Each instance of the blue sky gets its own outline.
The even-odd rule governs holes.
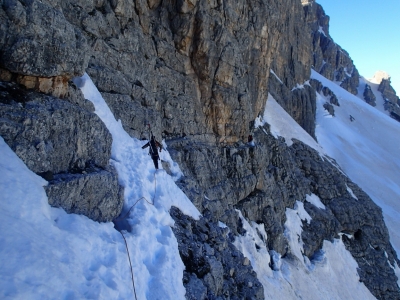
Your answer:
[[[334,41],[349,53],[361,75],[367,78],[371,78],[376,71],[383,70],[390,74],[392,85],[399,97],[400,95],[400,0],[391,0],[377,1],[367,0],[363,1],[359,0],[316,0],[324,9],[326,14],[330,16],[330,34]]]

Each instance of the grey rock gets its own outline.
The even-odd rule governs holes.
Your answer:
[[[391,116],[395,119],[400,122],[400,99],[396,94],[396,92],[391,85],[390,78],[384,79],[386,78],[383,78],[378,88],[378,91],[380,91],[385,101],[384,105],[385,109],[389,111]]]
[[[95,108],[92,102],[84,98],[82,91],[72,82],[69,82],[68,87],[68,92],[64,100],[68,101],[75,105],[79,106],[81,108],[90,112],[94,113],[95,109]]]
[[[62,75],[70,77],[83,74],[89,59],[87,42],[81,31],[77,28],[71,25],[65,18],[62,12],[52,7],[49,3],[40,1],[26,1],[23,5],[20,1],[14,0],[5,0],[0,10],[0,17],[2,25],[0,35],[0,50],[2,54],[0,60],[0,64],[11,72],[24,75],[47,77]]]
[[[210,268],[210,272],[205,275],[204,278],[205,285],[207,286],[209,291],[210,291],[216,295],[220,294],[222,290],[223,283],[224,269],[221,262],[216,259],[216,258],[212,256],[207,259],[207,263],[209,264]]]
[[[248,264],[249,266],[250,262],[248,258],[246,256],[243,261],[243,265],[247,266]]]
[[[316,151],[296,140],[291,147],[287,147],[282,139],[276,139],[262,130],[256,129],[253,134],[256,144],[256,148],[249,148],[249,158],[241,146],[225,148],[221,160],[216,158],[217,149],[205,144],[198,145],[189,140],[168,141],[170,150],[175,149],[170,155],[180,164],[186,176],[180,182],[185,193],[190,194],[190,187],[195,187],[202,197],[208,193],[207,188],[213,183],[220,182],[232,175],[240,180],[242,176],[247,176],[245,170],[258,174],[253,191],[243,198],[233,201],[229,191],[221,188],[217,196],[224,200],[205,200],[195,203],[202,212],[224,222],[228,225],[232,234],[244,234],[238,218],[229,212],[231,206],[242,211],[243,216],[252,221],[263,223],[268,236],[266,243],[270,251],[277,251],[283,256],[291,254],[284,232],[285,212],[286,207],[292,208],[297,199],[305,200],[305,195],[313,193],[319,196],[327,209],[322,210],[305,201],[305,208],[312,217],[311,223],[303,223],[304,253],[312,260],[317,257],[325,239],[331,241],[340,233],[355,234],[359,231],[363,232],[363,237],[368,243],[375,244],[389,253],[390,260],[398,260],[388,238],[387,230],[382,220],[381,211],[368,196],[346,177],[333,160],[328,158],[322,159]],[[387,277],[391,296],[396,293],[392,283],[396,281],[393,274],[389,272],[387,261],[382,260],[379,255],[369,255],[368,259],[371,266],[358,273],[374,295],[380,297],[387,292],[372,282]],[[357,261],[361,261],[368,253],[363,249],[348,242],[348,248]],[[232,164],[233,154],[241,156],[240,160],[235,159],[235,166],[232,173],[225,173]],[[240,277],[235,265],[225,271]],[[349,194],[347,187],[351,188],[359,200],[356,200]],[[209,229],[204,231],[208,238],[215,236]],[[202,173],[212,177],[212,183],[203,178]],[[192,155],[193,151],[200,151],[202,155]],[[207,280],[208,287],[211,287],[210,275]],[[350,202],[352,209],[347,208]],[[375,236],[379,231],[379,239]],[[268,132],[268,126],[263,129]],[[330,92],[325,90],[328,97]],[[216,246],[215,258],[218,251]],[[194,171],[200,167],[201,171]]]
[[[250,264],[243,265],[244,258],[243,254],[236,249],[230,240],[234,240],[234,236],[225,229],[219,227],[212,214],[207,213],[197,221],[183,214],[179,209],[172,207],[170,213],[175,221],[175,225],[173,229],[178,242],[178,247],[182,260],[185,265],[186,269],[183,282],[187,292],[186,299],[203,299],[205,291],[207,294],[205,299],[264,299],[263,288]],[[210,246],[214,251],[214,255],[206,255]],[[252,287],[248,286],[251,281]]]
[[[183,1],[169,2],[156,0],[140,1],[70,0],[16,1],[1,1],[0,24],[1,77],[34,88],[46,76],[61,76],[61,81],[86,70],[102,93],[111,110],[129,134],[138,138],[146,138],[146,125],[150,123],[155,134],[166,139],[171,156],[178,162],[185,175],[177,183],[205,216],[196,222],[175,209],[171,209],[181,256],[186,268],[184,283],[188,291],[187,297],[215,299],[263,299],[263,289],[250,265],[243,266],[244,256],[232,245],[235,235],[246,234],[235,210],[240,208],[247,219],[264,224],[268,237],[267,245],[271,253],[275,251],[290,257],[290,250],[283,232],[286,208],[293,208],[296,199],[304,202],[306,194],[317,194],[327,208],[324,212],[306,203],[305,207],[314,220],[304,226],[305,253],[312,260],[318,253],[324,240],[330,240],[341,232],[352,234],[355,238],[344,242],[360,266],[360,278],[377,298],[400,298],[395,288],[396,279],[387,261],[398,261],[390,242],[380,211],[365,194],[345,177],[333,160],[326,158],[322,160],[318,153],[297,141],[289,148],[282,138],[276,140],[269,132],[268,126],[255,130],[253,120],[263,112],[268,92],[308,132],[315,137],[315,91],[322,92],[322,85],[312,80],[307,86],[311,66],[330,80],[337,79],[349,91],[354,92],[358,84],[358,73],[348,53],[335,43],[329,35],[329,20],[321,6],[313,1],[294,2],[289,0],[252,2]],[[64,178],[48,188],[64,196],[67,209],[76,207],[95,218],[118,211],[118,187],[114,176],[106,170],[110,154],[111,137],[105,127],[93,113],[93,108],[72,84],[66,87],[66,100],[9,89],[1,95],[1,133],[30,166],[50,180]],[[115,202],[102,208],[88,208],[87,199],[92,199],[82,186],[85,181],[89,191],[106,182],[112,186],[113,196],[101,196]],[[346,213],[346,203],[354,203],[346,185],[354,191],[360,203]],[[73,206],[68,190],[76,197],[81,186],[86,198]],[[249,134],[253,134],[255,146],[244,144]],[[333,93],[329,99],[330,105],[340,105]],[[218,228],[218,221],[224,222],[229,228]],[[388,100],[387,106],[394,107],[399,103]],[[94,201],[100,207],[108,201]],[[294,88],[303,83],[304,89]],[[63,149],[52,150],[61,144]],[[75,173],[67,176],[59,172]]]
[[[358,70],[354,67],[353,71],[350,77],[347,74],[344,80],[342,82],[340,86],[351,93],[357,96],[358,90],[357,88],[359,84],[359,75]]]
[[[322,83],[319,81],[315,79],[311,79],[310,81],[310,85],[316,90],[316,92],[320,93],[322,91],[323,87]]]
[[[313,137],[315,138],[315,127],[316,105],[315,89],[306,84],[303,89],[290,89],[285,85],[281,84],[274,75],[270,75],[269,82],[269,91],[274,98],[292,117],[297,123]]]
[[[185,294],[186,299],[191,300],[203,300],[207,299],[207,289],[204,284],[202,280],[198,279],[196,275],[192,273],[193,274],[187,274],[187,272],[184,272],[184,280],[185,282],[185,277],[188,277],[187,282],[185,285],[186,291],[186,296]]]
[[[312,32],[312,45],[313,61],[312,65],[314,69],[322,75],[331,80],[341,82],[341,86],[345,89],[354,94],[357,94],[357,88],[359,84],[359,74],[349,54],[345,50],[335,43],[329,33],[329,16],[326,15],[321,5],[313,1],[308,2],[303,4],[306,21]]]
[[[326,102],[323,106],[328,113],[333,116],[335,116],[334,109],[334,108],[331,104]]]
[[[386,99],[394,104],[400,104],[400,101],[398,96],[397,98],[396,92],[390,83],[390,78],[388,79],[382,79],[382,80],[378,87],[378,91],[382,92],[381,93],[385,100]]]
[[[98,116],[86,109],[94,110],[93,104],[84,99],[82,93],[71,83],[69,87],[68,99],[63,100],[50,96],[30,91],[13,83],[0,82],[0,134],[8,144],[30,169],[49,181],[49,185],[45,187],[50,205],[63,208],[69,213],[83,214],[96,221],[103,222],[111,221],[121,212],[123,201],[123,194],[114,171],[109,169],[109,162],[112,138],[109,132]]]
[[[66,212],[84,215],[95,221],[102,222],[109,222],[116,218],[121,213],[124,200],[123,195],[123,190],[118,184],[118,178],[115,171],[97,170],[87,174],[57,174],[54,178],[45,188],[49,203],[51,206],[63,208]]]
[[[105,126],[98,116],[67,101],[22,89],[15,84],[1,83],[0,108],[2,117],[0,123],[0,133],[8,145],[26,164],[31,170],[37,173],[51,171],[55,174],[63,172],[73,172],[77,170],[84,170],[89,163],[105,169],[108,164],[110,158],[112,137]]]
[[[366,102],[372,106],[376,106],[376,98],[374,94],[371,89],[370,85],[366,84],[365,87],[363,94],[363,96]]]

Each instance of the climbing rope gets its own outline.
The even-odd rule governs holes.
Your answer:
[[[122,236],[124,240],[127,252],[130,265],[131,273],[132,282],[135,298],[137,300],[137,298],[135,286],[134,281],[133,270],[130,257],[129,251],[126,239],[125,238],[125,237],[121,231],[119,231]]]
[[[153,197],[152,202],[149,201],[145,198],[147,197],[142,197],[137,200],[136,201],[125,214],[121,217],[114,219],[113,222],[120,220],[125,219],[129,213],[130,213],[133,208],[140,200],[144,200],[151,205],[153,205],[154,206],[156,194],[156,188],[157,184],[156,177],[157,170],[154,174],[153,182],[154,181],[155,182],[154,189],[154,193]],[[124,240],[128,256],[128,258],[130,265],[132,282],[135,298],[137,300],[136,290],[135,287],[134,280],[133,269],[129,252],[129,248],[128,247],[127,242],[123,233],[121,232],[123,231],[119,231],[122,236]]]
[[[151,205],[153,205],[154,206],[156,194],[156,184],[157,186],[156,176],[157,170],[154,174],[153,180],[155,184],[154,187],[154,193],[153,198],[151,202],[145,197],[143,196],[137,200],[136,201],[125,214],[121,217],[119,217],[113,220],[113,222],[116,221],[120,220],[125,219],[130,212],[133,208],[140,200],[144,200]]]

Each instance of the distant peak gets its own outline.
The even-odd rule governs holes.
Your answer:
[[[314,0],[301,0],[302,5],[304,6],[312,4],[316,1]]]
[[[383,71],[378,71],[374,74],[373,78],[370,81],[374,83],[380,84],[381,83],[383,79],[388,80],[390,80],[390,76],[387,72]]]

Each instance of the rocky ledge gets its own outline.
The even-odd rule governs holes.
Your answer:
[[[11,148],[31,170],[45,178],[49,183],[46,189],[50,205],[64,208],[67,212],[83,214],[97,221],[109,221],[119,215],[123,204],[123,197],[116,173],[109,166],[112,138],[104,124],[93,111],[93,107],[72,84],[70,84],[68,98],[62,99],[28,90],[23,86],[14,83],[0,82],[0,134]]]

